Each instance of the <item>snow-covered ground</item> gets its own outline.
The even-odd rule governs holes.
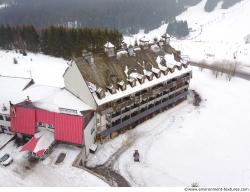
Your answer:
[[[250,0],[244,0],[228,9],[221,9],[222,2],[221,4],[220,2],[213,12],[209,13],[204,11],[206,0],[203,0],[202,2],[193,7],[188,8],[185,12],[178,16],[176,20],[187,20],[188,24],[191,29],[191,33],[187,38],[180,40],[172,39],[171,44],[176,48],[182,51],[182,55],[188,55],[192,61],[199,62],[204,62],[211,63],[219,61],[225,61],[225,60],[239,63],[239,68],[250,73],[250,44],[245,43],[247,37],[250,33],[250,27],[247,23],[250,16]],[[147,34],[144,34],[143,31],[133,36],[124,38],[126,43],[134,43],[135,39],[139,39],[144,36],[148,37],[152,42],[154,37],[159,37],[166,32],[167,24],[166,24],[156,29],[151,31]],[[233,59],[235,55],[237,59]]]
[[[108,185],[95,176],[81,169],[79,169],[71,166],[73,162],[80,151],[79,148],[69,145],[58,145],[50,156],[44,161],[40,162],[34,166],[29,164],[27,158],[27,153],[20,151],[12,141],[0,151],[0,157],[6,153],[10,153],[14,160],[14,163],[8,167],[4,167],[0,166],[0,186],[59,186],[57,187],[66,186],[106,186]],[[4,76],[19,77],[33,78],[36,84],[50,86],[56,86],[54,87],[44,89],[46,92],[41,95],[39,91],[35,91],[35,98],[37,99],[46,95],[50,94],[49,90],[57,90],[57,95],[63,91],[55,87],[64,87],[63,74],[68,65],[66,60],[39,54],[28,53],[27,57],[12,51],[6,51],[0,50],[0,75]],[[31,79],[13,78],[7,78],[1,77],[1,91],[6,91],[1,96],[5,95],[10,97],[0,97],[0,104],[4,103],[7,105],[9,100],[13,99],[13,97],[22,97],[22,90]],[[56,165],[54,164],[58,155],[62,152],[66,153],[66,159],[62,164]],[[0,146],[3,146],[6,141],[11,137],[4,134],[0,134]],[[66,95],[66,98],[64,97],[57,99],[56,103],[67,100],[68,101],[67,105],[70,105],[70,96]],[[13,63],[14,56],[17,60],[18,64]],[[81,105],[75,103],[78,107]],[[32,86],[36,87],[37,85]]]
[[[99,147],[97,154],[89,158],[89,165],[101,164],[107,160],[110,155],[123,145],[132,142],[132,145],[120,156],[115,165],[115,168],[134,186],[169,186],[167,187],[179,186],[183,187],[190,186],[193,182],[198,182],[200,186],[248,186],[250,181],[250,142],[249,138],[250,130],[249,112],[250,106],[249,100],[250,88],[250,82],[237,78],[233,78],[230,82],[226,80],[225,76],[216,79],[210,71],[200,71],[194,67],[193,78],[191,82],[191,89],[195,89],[202,97],[202,104],[198,107],[193,107],[191,99],[170,110],[158,115],[152,119],[145,122],[134,129],[118,137]],[[134,163],[132,157],[134,149],[138,149],[141,157],[140,163]]]
[[[56,146],[54,150],[50,156],[46,160],[38,162],[38,164],[32,165],[27,160],[27,153],[23,152],[19,152],[21,148],[17,148],[13,141],[0,151],[0,156],[6,153],[8,153],[13,157],[14,161],[10,166],[6,167],[0,166],[0,186],[37,186],[49,186],[53,187],[55,186],[59,187],[68,186],[107,186],[103,181],[91,174],[81,169],[76,168],[72,166],[73,161],[79,153],[80,149],[74,146],[59,144],[61,145]],[[56,165],[55,162],[57,158],[60,153],[66,153],[65,161]]]
[[[0,4],[0,10],[5,8],[9,6],[8,4]]]
[[[34,54],[29,52],[27,56],[23,56],[23,55],[14,51],[6,51],[0,50],[0,75],[19,77],[33,78],[36,84],[43,85],[59,87],[64,87],[64,82],[62,76],[68,65],[66,60],[59,58],[48,56],[41,54]],[[17,58],[18,64],[13,63],[14,58]]]

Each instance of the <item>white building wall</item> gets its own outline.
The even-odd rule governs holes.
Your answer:
[[[96,131],[95,124],[95,117],[92,117],[91,121],[89,122],[87,126],[84,130],[84,141],[86,153],[85,152],[86,156],[88,156],[89,152],[89,149],[92,144],[94,144],[95,140]]]
[[[0,116],[4,117],[3,118],[3,120],[0,120],[0,132],[4,132],[10,134],[11,133],[10,126],[10,121],[8,121],[7,122],[6,117],[9,117],[9,115],[5,114],[1,114],[0,112]]]
[[[64,81],[66,89],[73,93],[74,95],[78,97],[84,102],[88,105],[95,109],[97,108],[97,105],[88,87],[79,70],[75,62],[72,62],[72,63],[66,71],[64,75]]]

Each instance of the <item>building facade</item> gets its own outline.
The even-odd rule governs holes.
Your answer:
[[[192,72],[187,61],[182,60],[179,52],[172,48],[168,43],[168,39],[161,39],[161,44],[156,42],[150,45],[149,41],[144,38],[140,41],[140,47],[134,47],[130,45],[128,50],[127,45],[121,50],[116,51],[114,45],[107,43],[104,49],[106,54],[98,53],[95,54],[91,53],[91,59],[85,59],[85,52],[82,57],[74,59],[64,74],[65,88],[77,96],[83,101],[91,106],[96,110],[95,117],[95,127],[97,132],[96,139],[108,138],[114,134],[122,132],[127,129],[131,128],[160,112],[176,105],[187,98],[190,79],[192,78]],[[107,52],[107,45],[111,45],[109,48]]]

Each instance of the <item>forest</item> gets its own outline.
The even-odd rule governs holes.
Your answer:
[[[77,27],[105,27],[113,29],[117,29],[124,34],[132,34],[137,33],[139,29],[144,29],[148,31],[160,26],[162,21],[168,22],[175,18],[179,14],[188,6],[198,3],[201,0],[120,0],[93,0],[89,1],[77,0],[0,0],[3,2],[9,2],[9,7],[0,10],[0,24],[18,25],[27,24],[31,24],[36,27],[41,28],[53,25],[58,26],[67,26],[67,22],[73,22],[77,21]]]
[[[80,56],[83,49],[86,49],[93,52],[99,52],[103,51],[103,47],[106,42],[109,41],[114,44],[118,48],[120,48],[123,38],[122,34],[116,30],[112,30],[104,28],[101,29],[97,28],[84,28],[70,29],[62,27],[57,27],[53,26],[39,30],[34,27],[35,26],[29,25],[17,26],[13,27],[6,25],[2,25],[0,28],[0,48],[8,50],[18,50],[24,55],[26,55],[28,51],[36,53],[37,52],[41,52],[45,54],[64,58],[69,59],[73,56]]]

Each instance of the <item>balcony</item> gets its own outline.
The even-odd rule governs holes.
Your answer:
[[[149,106],[147,110],[141,110],[144,112],[139,112],[137,111],[131,114],[131,118],[125,118],[123,122],[118,121],[114,124],[111,125],[113,126],[97,134],[102,137],[104,137],[110,135],[112,132],[120,130],[145,117],[157,111],[174,103],[181,99],[186,97],[188,93],[188,91],[184,91],[186,92],[179,94],[179,95],[167,100],[162,100],[162,102],[159,102],[155,105],[149,105]]]

